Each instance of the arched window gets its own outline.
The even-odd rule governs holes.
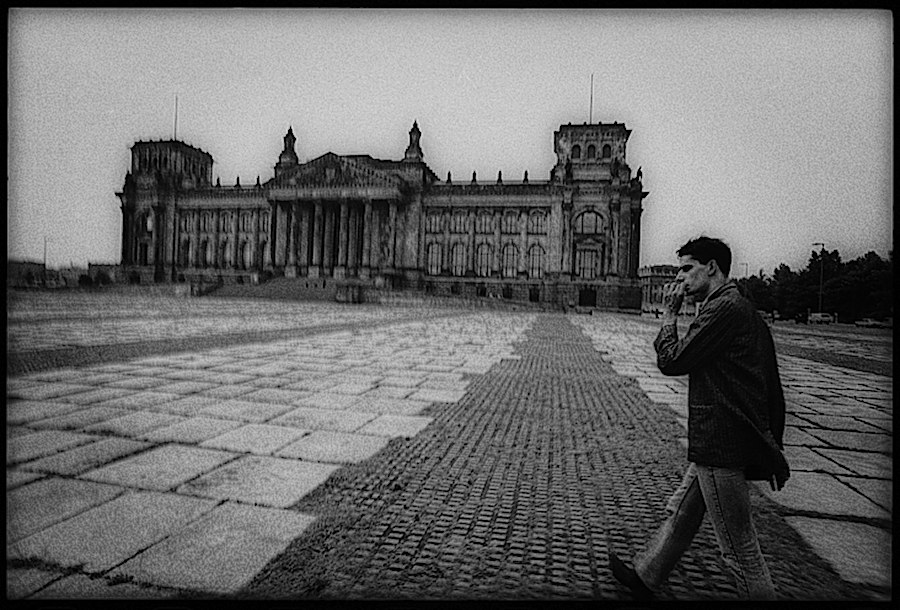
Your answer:
[[[513,244],[507,244],[502,251],[501,276],[504,278],[513,278],[517,276],[518,260],[518,248]]]
[[[269,218],[270,216],[268,212],[264,212],[261,216],[261,230],[266,233],[270,232],[269,231]]]
[[[491,272],[492,250],[491,245],[484,243],[479,245],[476,254],[476,267],[475,271],[477,276],[482,277],[489,277]]]
[[[466,269],[466,249],[465,245],[461,243],[458,243],[453,246],[451,253],[452,253],[452,275],[457,276],[464,276]]]
[[[528,273],[530,278],[534,279],[538,279],[542,278],[542,272],[544,252],[543,248],[537,244],[531,246],[528,252]]]
[[[438,275],[441,273],[442,255],[442,249],[441,244],[433,243],[428,246],[427,259],[427,269],[429,275]]]
[[[597,213],[592,211],[588,211],[581,214],[575,219],[574,228],[574,232],[577,234],[598,234],[603,232],[603,218]]]
[[[594,159],[596,156],[596,146],[592,144],[588,146],[587,151],[587,158],[590,159]]]
[[[605,159],[609,159],[611,156],[611,147],[609,144],[605,144],[602,149],[602,158]]]
[[[580,145],[577,145],[577,144],[572,147],[571,156],[574,159],[580,159],[581,155],[581,149]]]

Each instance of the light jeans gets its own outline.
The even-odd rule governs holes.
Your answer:
[[[724,562],[734,576],[740,596],[747,599],[764,600],[774,599],[775,591],[765,560],[761,552],[752,518],[748,484],[742,470],[703,466],[691,463],[680,486],[671,497],[667,507],[668,517],[649,541],[646,548],[635,556],[633,564],[637,574],[651,590],[657,589],[665,580],[693,539],[701,524],[705,513],[709,514]]]

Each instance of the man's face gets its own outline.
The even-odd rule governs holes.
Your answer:
[[[711,261],[705,264],[700,262],[691,256],[679,256],[679,269],[676,276],[675,281],[684,285],[685,294],[691,296],[697,301],[702,301],[708,294],[710,287],[710,279],[713,274],[713,262]]]

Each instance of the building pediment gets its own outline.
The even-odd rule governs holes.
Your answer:
[[[400,189],[404,181],[397,175],[368,163],[364,157],[344,157],[329,152],[313,160],[286,171],[271,181],[268,186],[276,188],[333,188],[338,189],[355,188]]]

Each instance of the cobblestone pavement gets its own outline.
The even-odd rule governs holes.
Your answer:
[[[654,530],[686,464],[683,443],[683,379],[661,378],[651,358],[656,322],[623,315],[574,316],[470,311],[440,312],[445,318],[399,308],[378,324],[351,306],[313,334],[300,329],[258,342],[237,334],[221,335],[221,346],[174,353],[158,345],[158,354],[97,364],[11,375],[7,380],[7,597],[15,599],[126,598],[452,598],[629,599],[608,573],[605,554],[611,548],[628,557]],[[890,553],[891,379],[784,356],[780,359],[789,401],[794,496],[753,492],[755,518],[780,596],[787,599],[888,599]],[[706,524],[661,594],[667,599],[724,599],[735,593],[719,562],[711,530]],[[834,545],[864,550],[854,563],[834,551]],[[199,299],[212,317],[227,305]],[[77,315],[71,325],[91,324]]]

